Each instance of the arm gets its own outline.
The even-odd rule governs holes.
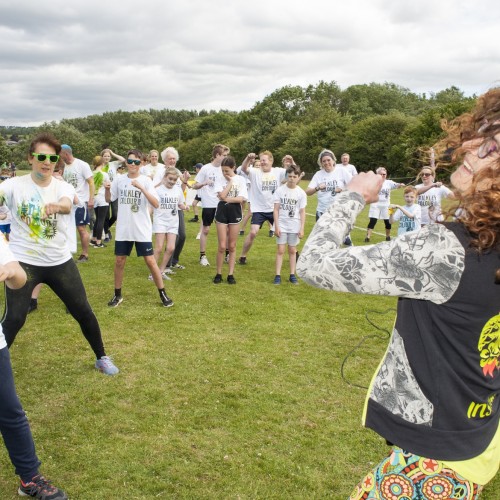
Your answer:
[[[86,181],[88,183],[89,187],[89,195],[88,208],[92,208],[94,204],[94,200],[95,188],[94,179],[92,175],[91,177],[87,178]]]
[[[321,190],[321,185],[317,185],[316,187],[307,187],[305,191],[308,196],[310,196]],[[323,185],[323,190],[324,188],[324,183]]]
[[[281,236],[281,231],[279,225],[279,211],[280,203],[278,202],[279,203],[274,203],[274,208],[273,212],[274,218],[275,231],[274,231],[276,236],[279,237]]]
[[[49,203],[45,205],[45,214],[46,216],[59,213],[62,214],[69,214],[71,210],[72,204],[71,199],[64,196],[58,202],[54,203]]]
[[[135,187],[141,191],[144,195],[148,201],[154,208],[158,208],[159,206],[159,201],[155,195],[151,192],[146,189],[137,179],[134,179],[131,183],[131,185]]]
[[[111,201],[111,190],[110,192],[111,187],[111,183],[112,182],[108,181],[104,183],[105,193],[105,201],[108,203],[112,202]]]
[[[427,186],[423,186],[423,185],[417,188],[417,195],[418,195],[422,194],[435,187],[441,187],[443,183],[439,182],[435,182]]]
[[[376,200],[380,184],[376,184],[371,196],[364,191],[363,184],[373,181],[374,173],[364,174],[362,173],[352,179],[347,192],[340,194],[332,205],[317,222],[302,251],[297,268],[298,275],[311,285],[335,291],[380,295],[388,295],[428,300],[438,303],[446,302],[456,290],[464,267],[464,249],[453,233],[440,224],[428,226],[423,230],[407,234],[388,242],[360,247],[341,248],[342,242],[367,202]]]
[[[115,153],[111,150],[109,150],[111,155],[119,161],[121,162],[125,162],[125,158],[124,157],[119,155]]]
[[[246,174],[248,174],[249,166],[255,162],[256,157],[255,153],[249,153],[245,158],[243,161],[242,166],[242,171]]]
[[[298,235],[301,240],[304,236],[305,224],[305,208],[301,208],[299,212],[300,215],[301,225]]]

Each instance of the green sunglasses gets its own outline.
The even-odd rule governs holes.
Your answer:
[[[32,153],[32,157],[33,155],[39,162],[43,162],[48,158],[51,163],[57,163],[60,157],[59,155],[55,154],[49,154],[51,155],[46,154],[36,153]]]
[[[135,159],[137,160],[132,159],[128,158],[130,159],[127,159],[127,164],[131,165],[134,164],[137,166],[139,166],[141,164],[141,160]]]

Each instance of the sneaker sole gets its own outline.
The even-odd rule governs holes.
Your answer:
[[[123,302],[123,298],[119,300],[116,304],[112,304],[108,303],[108,307],[112,307],[113,308],[117,307]]]
[[[173,300],[172,302],[171,302],[168,304],[166,304],[162,303],[162,306],[166,308],[172,307],[174,304]]]

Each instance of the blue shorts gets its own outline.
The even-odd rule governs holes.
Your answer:
[[[0,225],[0,232],[4,233],[5,234],[10,234],[11,230],[11,224],[4,224]]]
[[[87,207],[87,203],[85,203],[85,206],[81,207],[77,207],[75,213],[75,220],[76,226],[82,226],[89,225],[90,221],[89,212]]]
[[[145,242],[123,241],[115,241],[115,256],[130,256],[132,249],[135,243],[136,252],[137,256],[141,257],[149,256],[154,254],[152,242]]]
[[[251,224],[253,225],[257,225],[261,228],[263,224],[265,221],[269,221],[271,225],[274,224],[274,213],[272,212],[253,212],[252,215]]]

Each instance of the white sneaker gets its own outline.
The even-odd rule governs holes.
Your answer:
[[[164,270],[164,274],[173,275],[177,274],[174,272],[176,271],[171,270],[173,269],[168,267]]]
[[[171,279],[164,271],[161,275],[163,280],[167,281],[171,281]]]
[[[196,237],[197,240],[200,240],[201,236],[201,232],[198,232],[197,236]]]
[[[206,256],[204,254],[200,259],[200,265],[204,266],[208,266],[210,265]]]
[[[153,281],[153,277],[151,273],[148,277],[148,280]]]

